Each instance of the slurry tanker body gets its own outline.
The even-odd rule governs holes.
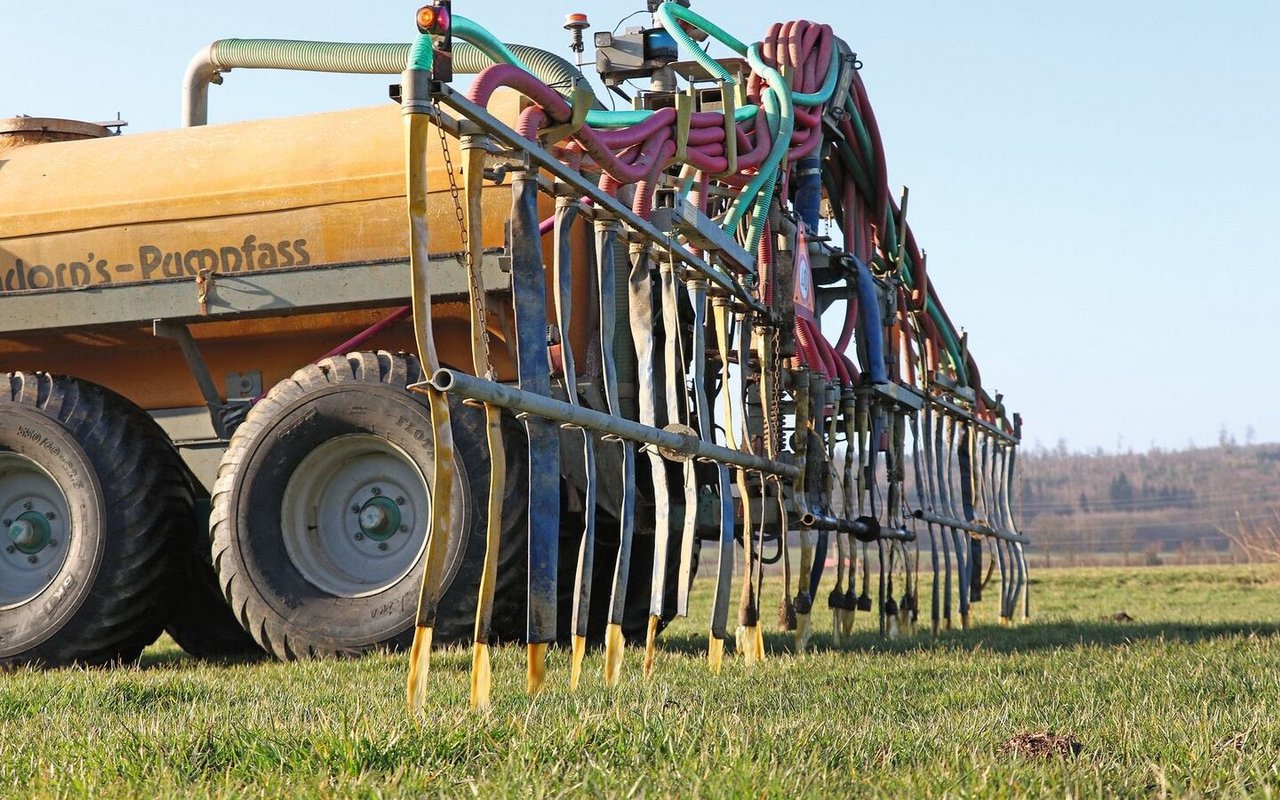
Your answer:
[[[999,566],[998,619],[1026,616],[1026,563],[1013,512],[1020,421],[984,385],[968,345],[939,300],[906,217],[908,194],[891,195],[879,134],[854,51],[825,24],[778,22],[750,45],[679,3],[651,3],[651,25],[593,36],[599,79],[631,107],[609,111],[573,63],[538,48],[505,44],[443,2],[420,9],[407,45],[224,38],[195,55],[184,79],[182,128],[131,136],[86,123],[23,117],[0,121],[0,408],[0,664],[131,661],[165,629],[195,656],[270,654],[284,660],[411,648],[410,701],[421,702],[433,643],[473,644],[472,704],[488,704],[490,643],[526,643],[529,691],[543,687],[547,646],[570,647],[572,686],[581,678],[588,641],[602,640],[606,683],[619,681],[628,640],[643,646],[647,674],[664,625],[687,612],[695,574],[709,583],[708,660],[717,671],[728,645],[749,662],[765,658],[761,628],[776,621],[804,648],[820,605],[840,642],[860,609],[888,636],[912,629],[923,612],[938,636],[981,598],[983,553]],[[388,74],[393,101],[355,110],[209,126],[209,86],[247,68]],[[760,596],[767,565],[781,574],[782,597]],[[565,23],[580,54],[587,17],[571,13]],[[709,38],[731,55],[716,59],[704,47]]]

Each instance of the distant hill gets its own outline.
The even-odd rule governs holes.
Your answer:
[[[1273,521],[1280,504],[1280,444],[1239,445],[1225,440],[1218,447],[1122,454],[1081,454],[1055,450],[1025,448],[1020,455],[1021,493],[1019,523],[1033,538],[1036,561],[1061,559],[1063,563],[1121,559],[1134,563],[1173,561],[1231,560],[1231,544],[1221,528]]]

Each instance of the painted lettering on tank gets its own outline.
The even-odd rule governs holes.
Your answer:
[[[10,264],[0,261],[0,292],[14,292],[61,289],[108,285],[133,279],[150,280],[193,278],[202,273],[228,274],[310,266],[312,262],[308,238],[283,239],[273,243],[262,241],[253,233],[236,242],[230,243],[209,242],[204,246],[178,250],[168,250],[156,244],[138,245],[136,262],[114,262],[91,251],[69,259],[38,263],[16,256]]]

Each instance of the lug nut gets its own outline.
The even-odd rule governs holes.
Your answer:
[[[22,508],[25,510],[31,510],[32,506],[32,505],[31,501],[24,501]]]
[[[402,533],[406,533],[408,530],[408,526],[403,524],[401,524],[398,530]]]
[[[370,492],[375,496],[381,495],[382,491],[379,487],[373,487]]]
[[[357,514],[361,511],[361,506],[357,504],[353,504],[351,507],[351,512]]]
[[[405,504],[405,498],[403,497],[397,497],[395,500],[396,504],[401,506]]]
[[[55,520],[56,516],[54,512],[50,511],[45,513],[45,518],[50,521]]]
[[[28,558],[29,563],[34,564],[38,563],[38,557],[35,555],[29,555]]]
[[[10,519],[3,519],[2,522],[3,523],[3,527],[7,528],[11,526],[12,524],[12,520]]]
[[[16,547],[13,545],[9,545],[5,547],[5,552],[11,554],[16,551]]]
[[[363,533],[359,532],[358,532],[354,534],[354,539],[357,541],[361,541],[365,538],[364,537]]]
[[[381,551],[385,551],[389,548],[386,542],[380,542],[378,545],[378,549]]]

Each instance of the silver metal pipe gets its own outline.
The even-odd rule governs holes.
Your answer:
[[[888,529],[880,527],[872,518],[865,517],[853,519],[842,518],[827,514],[817,513],[810,513],[801,517],[798,521],[802,527],[818,530],[834,531],[852,534],[860,541],[871,541],[882,536]],[[896,538],[891,535],[885,538]]]
[[[994,529],[987,526],[970,523],[926,511],[918,508],[912,515],[916,518],[928,522],[955,528],[984,536],[989,536],[1006,541],[1028,544],[1030,540],[1027,536]]]
[[[993,436],[1015,445],[1019,444],[1019,439],[1015,436],[978,418],[969,410],[948,400],[936,393],[930,393],[927,400],[955,417],[972,423]]]
[[[916,532],[907,530],[904,528],[881,528],[878,539],[882,539],[895,540],[907,542],[917,540]]]
[[[643,425],[639,423],[547,397],[533,394],[502,384],[484,380],[456,370],[443,368],[432,374],[429,384],[438,390],[485,402],[570,425],[575,425],[652,446],[681,455],[718,462],[746,469],[794,479],[799,473],[798,467],[702,441],[695,437]]]
[[[209,84],[222,84],[222,74],[235,69],[258,69],[300,71],[336,74],[397,75],[405,70],[411,45],[407,43],[362,43],[267,39],[221,39],[201,48],[192,58],[184,76],[182,103],[182,126],[207,125]],[[560,88],[582,78],[581,72],[570,62],[553,53],[524,45],[510,44],[508,46],[536,77],[559,91],[568,91]],[[475,74],[496,63],[489,55],[470,43],[454,39],[452,56],[454,71],[459,74]],[[604,108],[597,100],[593,107]]]

